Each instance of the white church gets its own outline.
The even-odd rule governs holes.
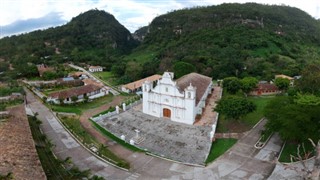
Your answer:
[[[158,80],[156,85],[154,88],[152,82],[146,81],[143,84],[143,113],[145,113],[157,117],[162,117],[170,119],[170,120],[182,123],[190,124],[190,125],[194,124],[195,120],[197,114],[202,114],[202,110],[206,104],[205,104],[207,97],[212,91],[212,78],[202,75],[195,73],[191,73],[184,76],[174,81],[174,73],[170,72],[165,72],[160,80]]]

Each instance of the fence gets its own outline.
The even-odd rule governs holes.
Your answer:
[[[96,122],[98,121],[102,121],[101,120],[109,118],[117,114],[117,113],[116,109],[115,111],[109,112],[105,114],[102,114],[97,117],[91,117],[92,120]],[[134,102],[128,105],[126,105],[126,111],[131,109],[135,106],[142,103],[142,99],[139,100]],[[119,108],[121,107],[120,105]]]

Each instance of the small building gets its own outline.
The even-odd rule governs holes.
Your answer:
[[[77,79],[84,79],[89,78],[88,74],[84,72],[75,72],[68,75],[71,76]]]
[[[105,94],[109,94],[109,92],[111,88],[107,86],[106,86],[102,83],[100,81],[94,80],[90,78],[85,78],[87,79],[83,79],[82,81],[84,84],[85,85],[94,85],[100,87],[103,92],[105,92]]]
[[[161,78],[157,83],[157,84],[153,89],[153,84],[149,81],[145,81],[143,84],[143,113],[151,115],[157,117],[162,117],[167,118],[173,121],[193,125],[195,120],[197,114],[201,115],[202,111],[206,104],[205,103],[208,96],[212,91],[212,78],[202,75],[195,73],[191,73],[184,76],[174,81],[174,73],[170,72],[165,72]]]
[[[256,89],[255,89],[248,94],[251,95],[256,96],[265,95],[273,95],[281,93],[281,92],[276,85],[268,83],[263,83],[259,82]]]
[[[56,104],[60,104],[60,100],[63,100],[63,103],[67,104],[74,103],[72,100],[73,97],[76,97],[76,102],[80,102],[85,100],[87,96],[88,99],[93,99],[101,97],[106,95],[106,91],[105,93],[100,87],[93,85],[86,85],[84,86],[73,88],[66,90],[61,91],[52,93],[48,96],[47,101],[47,102],[51,102]]]
[[[290,82],[290,86],[293,86],[294,84],[294,80],[296,80],[292,77],[282,74],[278,75],[275,75],[275,79],[279,78],[288,79]]]
[[[38,64],[37,67],[38,72],[40,77],[42,77],[45,71],[46,72],[54,72],[54,68],[48,66],[44,64]]]
[[[103,70],[104,69],[100,66],[90,66],[89,69],[90,72],[102,72]]]
[[[124,85],[122,85],[121,89],[122,91],[127,93],[136,92],[142,91],[142,85],[145,81],[154,82],[160,79],[161,79],[162,76],[157,74],[150,76],[143,79],[141,79],[137,81],[132,82]]]

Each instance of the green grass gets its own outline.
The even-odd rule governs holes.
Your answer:
[[[126,142],[112,134],[95,122],[91,120],[90,120],[93,124],[95,128],[101,132],[102,134],[111,139],[115,141],[119,144],[130,150],[134,152],[142,152],[144,151]]]
[[[234,145],[237,141],[237,139],[233,139],[232,138],[228,139],[218,139],[214,142],[213,143],[211,147],[210,152],[206,161],[204,162],[207,164],[209,164],[210,163],[223,154]]]
[[[113,86],[119,85],[118,84],[117,79],[113,73],[109,71],[105,71],[101,72],[94,72],[93,74],[102,80]]]
[[[217,132],[222,133],[228,132],[230,131],[228,127],[232,124],[236,124],[239,125],[238,132],[246,131],[252,128],[256,123],[260,121],[260,119],[264,117],[264,116],[263,112],[265,107],[268,103],[270,101],[275,97],[273,96],[261,96],[259,97],[249,96],[248,99],[253,102],[256,106],[257,108],[254,112],[250,113],[243,117],[241,117],[239,121],[234,120],[225,118],[224,114],[220,114],[219,117],[217,128]],[[225,92],[223,96],[229,96],[229,94]],[[237,96],[242,96],[243,94],[238,92]]]
[[[255,104],[257,108],[256,111],[253,112],[248,114],[242,118],[242,121],[249,125],[251,127],[253,127],[260,119],[264,117],[263,112],[265,107],[268,103],[268,102],[274,98],[274,96],[263,96],[259,97],[248,97],[250,101],[251,101]]]
[[[71,169],[67,169],[63,167],[63,165],[67,165],[67,162],[56,159],[51,150],[53,145],[47,140],[46,136],[42,134],[39,127],[41,123],[36,117],[28,117],[29,122],[32,135],[36,145],[36,149],[42,166],[45,172],[47,179],[79,179],[88,178],[90,174],[90,170],[81,171],[76,167],[72,167]]]
[[[14,99],[16,100],[12,100],[5,102],[0,102],[0,111],[4,111],[6,108],[18,105],[23,103],[25,101],[22,99]]]
[[[60,118],[62,123],[79,139],[82,143],[89,147],[93,145],[97,148],[98,148],[98,152],[100,156],[106,157],[108,160],[121,167],[129,169],[130,168],[130,164],[117,156],[107,148],[108,147],[101,144],[83,128],[81,124],[78,119],[63,117],[61,118]]]
[[[298,144],[296,143],[291,142],[287,142],[284,147],[279,159],[280,162],[291,162],[290,157],[290,155],[297,157],[297,150]],[[312,152],[312,154],[313,156],[315,152],[313,147],[310,142],[305,142],[304,145],[306,152]],[[301,144],[300,150],[300,154],[303,158],[303,149]]]
[[[128,61],[137,60],[138,63],[142,64],[146,63],[146,62],[154,59],[157,55],[157,53],[155,51],[147,49],[148,50],[142,51],[136,51],[125,57],[125,60]]]
[[[50,105],[53,111],[62,112],[75,113],[79,115],[80,115],[85,111],[96,108],[109,103],[114,99],[114,96],[110,94],[109,95],[96,99],[95,99],[91,102],[84,103],[84,102],[73,104],[67,105],[69,104],[61,105]]]

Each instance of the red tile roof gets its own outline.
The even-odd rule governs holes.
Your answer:
[[[158,80],[163,76],[156,74],[157,75],[153,75],[140,80],[129,83],[125,85],[122,86],[132,91],[141,87],[144,82],[148,80],[148,81],[152,82]]]
[[[262,83],[258,84],[258,86],[256,90],[265,91],[278,91],[279,90],[278,87],[273,84],[265,83]]]
[[[56,92],[50,94],[49,97],[55,98],[62,99],[70,98],[74,96],[77,96],[92,92],[96,91],[102,88],[95,85],[91,84],[88,85],[87,85],[70,89],[62,91]]]
[[[178,86],[180,91],[184,91],[184,89],[188,87],[190,84],[191,82],[192,86],[193,86],[197,88],[196,91],[196,105],[200,101],[206,90],[212,81],[212,78],[196,73],[192,73],[185,75],[180,78],[176,80],[177,86]]]

